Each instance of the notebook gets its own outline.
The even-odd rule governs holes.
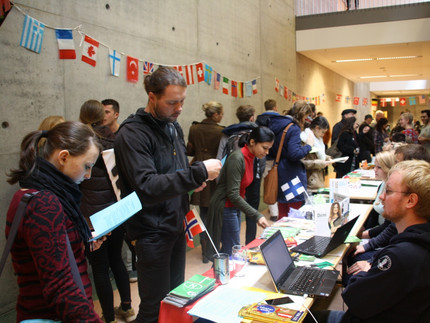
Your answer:
[[[305,241],[292,249],[293,252],[295,252],[322,257],[332,250],[343,244],[345,240],[348,236],[355,223],[357,220],[358,216],[353,219],[349,221],[345,224],[341,226],[337,229],[332,237],[315,236]]]
[[[326,270],[317,268],[303,267],[296,267],[283,238],[279,230],[260,246],[260,249],[277,292],[281,292],[286,294],[301,295],[307,294],[310,296],[329,296],[336,282],[339,272],[335,270]]]

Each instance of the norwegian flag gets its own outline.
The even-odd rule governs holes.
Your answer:
[[[194,246],[193,237],[200,233],[204,231],[206,231],[206,229],[198,213],[194,210],[190,210],[186,215],[185,219],[184,220],[184,227],[187,244],[190,248],[194,248]]]
[[[143,66],[143,72],[144,74],[148,74],[153,73],[155,69],[155,65],[154,64],[150,62],[144,61]]]

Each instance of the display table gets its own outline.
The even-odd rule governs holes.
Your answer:
[[[268,297],[281,294],[276,293],[270,275],[267,271],[266,266],[250,264],[245,269],[245,277],[235,277],[236,271],[231,272],[230,282],[225,285],[221,285],[221,288],[239,288],[262,292],[266,293]],[[212,292],[184,308],[179,308],[161,301],[159,320],[160,323],[191,323],[195,320],[187,312],[199,303],[205,300]],[[352,203],[350,206],[350,213],[349,218],[353,218],[359,216],[356,223],[351,231],[350,235],[356,235],[366,220],[368,215],[372,208],[372,205],[366,204],[358,204]],[[328,261],[336,267],[340,262],[349,248],[349,244],[344,244],[335,249],[322,258],[317,259],[316,262]],[[307,307],[311,306],[313,302],[312,298],[305,299],[302,297],[288,295],[294,300],[296,306],[301,310],[305,312]],[[256,239],[246,246],[249,249],[260,245],[266,240],[260,239]],[[214,270],[210,269],[202,274],[207,277],[214,278],[213,271]],[[247,302],[241,305],[244,306],[249,304]],[[305,265],[303,262],[298,265]],[[307,265],[313,264],[308,262]]]

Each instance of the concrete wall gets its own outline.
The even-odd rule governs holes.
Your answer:
[[[223,94],[204,83],[189,86],[183,113],[179,119],[186,135],[193,120],[202,120],[204,116],[200,106],[211,99],[222,102],[225,108],[225,116],[221,124],[226,125],[236,122],[235,111],[240,104],[253,104],[260,114],[266,99],[275,97],[274,82],[275,76],[302,95],[317,95],[324,92],[327,100],[321,107],[332,123],[338,119],[343,105],[336,105],[328,99],[335,92],[352,94],[353,86],[350,82],[296,53],[294,0],[220,0],[216,1],[200,0],[140,0],[94,1],[20,0],[18,5],[29,15],[50,26],[64,28],[82,25],[82,31],[112,48],[137,58],[167,65],[184,65],[205,61],[217,71],[233,80],[243,81],[257,78],[258,94],[248,98],[238,99]],[[14,7],[0,29],[0,125],[1,142],[0,165],[0,233],[4,230],[5,216],[12,194],[19,187],[7,185],[5,172],[17,165],[21,140],[25,134],[37,128],[41,120],[49,115],[62,115],[71,120],[77,120],[81,104],[89,99],[115,98],[121,105],[120,121],[146,103],[147,98],[142,86],[142,74],[137,84],[128,83],[125,78],[125,57],[122,58],[120,78],[110,76],[107,47],[99,46],[97,64],[95,68],[81,61],[80,37],[77,31],[73,32],[77,55],[76,61],[59,60],[54,30],[46,27],[41,54],[36,54],[19,46],[24,16]],[[0,314],[13,309],[17,293],[16,282],[9,261],[1,278]],[[279,98],[281,109],[289,108],[292,103]],[[0,248],[4,247],[4,235],[0,234]]]

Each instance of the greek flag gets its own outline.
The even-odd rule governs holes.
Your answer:
[[[45,25],[37,20],[27,15],[26,15],[24,20],[23,29],[21,37],[20,46],[24,47],[37,53],[40,53],[43,39]]]
[[[280,187],[285,195],[287,201],[288,201],[301,194],[305,192],[305,188],[303,186],[299,178],[296,176],[295,178]]]

